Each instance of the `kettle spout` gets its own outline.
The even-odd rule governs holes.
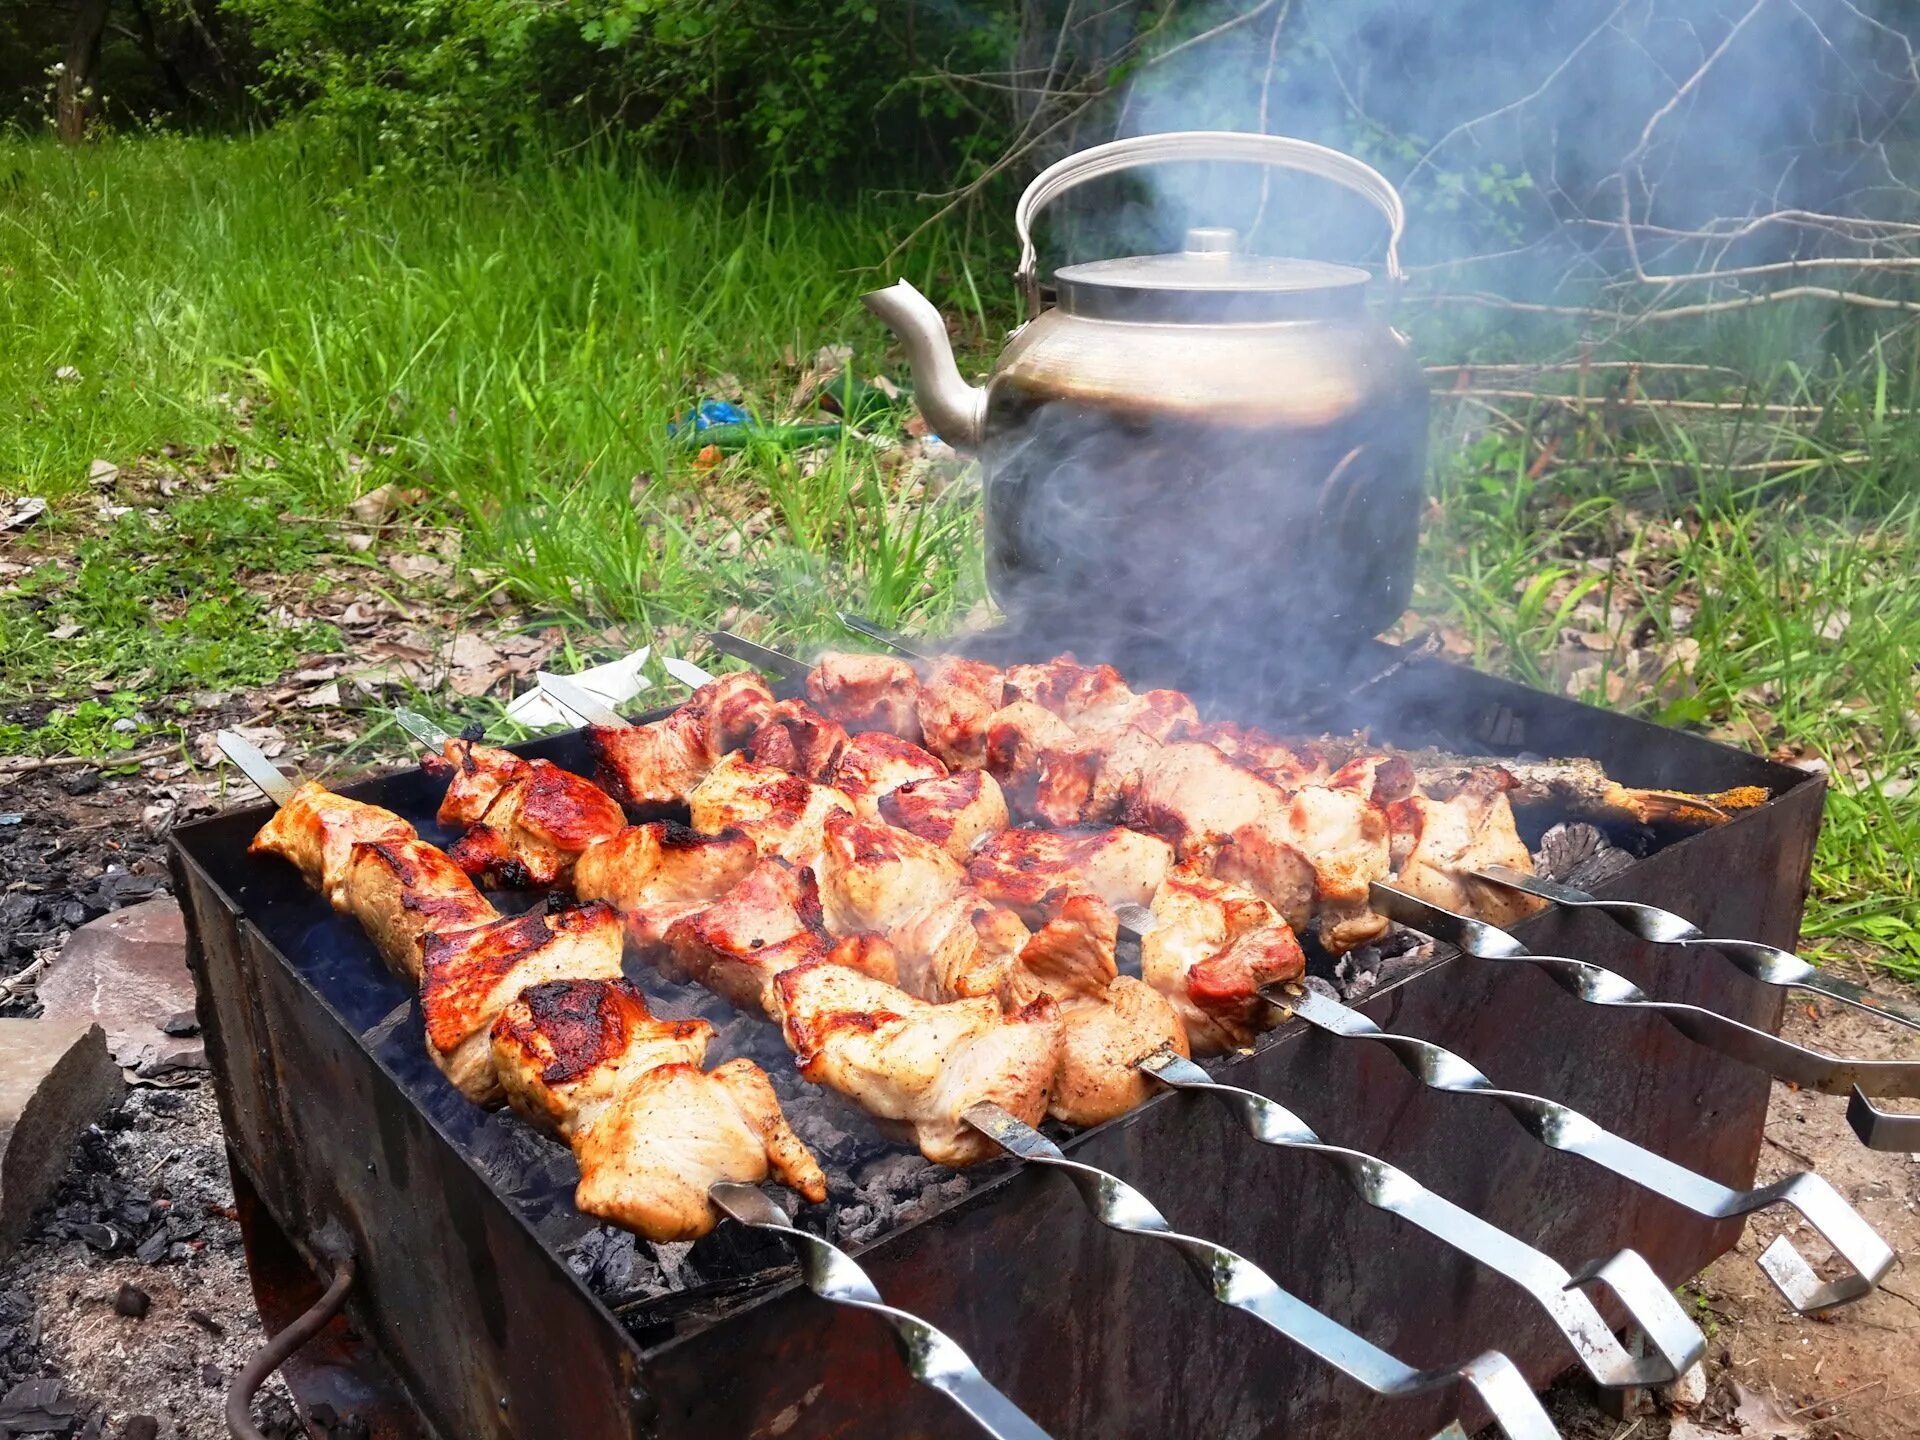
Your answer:
[[[889,287],[862,295],[863,306],[881,319],[906,347],[911,365],[917,405],[925,419],[943,441],[966,453],[977,449],[984,433],[987,391],[967,383],[957,368],[943,320],[931,302],[904,279]]]

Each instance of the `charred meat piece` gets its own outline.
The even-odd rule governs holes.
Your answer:
[[[456,933],[428,936],[423,948],[423,974],[420,998],[429,1054],[462,1094],[479,1104],[496,1104],[503,1095],[494,1065],[489,1032],[502,1010],[529,986],[555,979],[617,979],[621,973],[622,933],[618,915],[607,905],[594,904],[552,913],[537,910]]]
[[[449,829],[463,830],[475,824],[504,789],[525,772],[529,762],[510,751],[457,737],[446,739],[441,756],[424,755],[419,763],[426,774],[448,785],[436,817],[440,824]]]
[[[392,812],[338,795],[314,781],[302,783],[253,838],[248,853],[275,855],[296,866],[309,886],[323,894],[335,909],[346,910],[345,884],[353,847],[360,842],[416,840],[415,828]]]
[[[471,879],[441,850],[417,838],[386,841],[362,841],[353,846],[343,887],[346,912],[356,918],[393,970],[416,982],[422,977],[422,945],[429,934],[451,934],[497,920],[498,912],[476,889]]]
[[[1170,1002],[1180,1017],[1195,1054],[1214,1055],[1245,1046],[1279,1017],[1259,995],[1262,986],[1294,979],[1304,973],[1305,959],[1291,929],[1273,906],[1246,889],[1212,878],[1190,865],[1171,871],[1152,902],[1157,924],[1141,941],[1142,974],[1145,982]]]
[[[834,813],[853,813],[853,802],[839,791],[770,766],[758,765],[737,753],[720,760],[688,797],[693,828],[713,835],[734,826],[751,835],[763,856],[778,856],[799,865],[811,864],[820,851],[826,819]]]
[[[1022,950],[1031,935],[1025,923],[1012,911],[986,903],[972,890],[963,890],[927,910],[893,933],[900,965],[899,985],[919,999],[938,1000],[992,996],[1009,1008],[1020,1008],[1013,1000]]]
[[[776,857],[763,860],[721,899],[674,923],[666,933],[667,957],[660,968],[674,979],[691,979],[750,1013],[767,1014],[767,982],[789,968],[815,960],[830,959],[893,982],[899,972],[893,950],[883,938],[865,933],[836,939],[827,927],[813,870],[795,867]]]
[[[651,958],[672,923],[707,906],[747,876],[759,860],[757,846],[742,830],[728,829],[708,836],[676,822],[662,821],[628,828],[585,851],[576,865],[573,878],[574,892],[581,901],[605,901],[619,910],[632,954]]]
[[[714,1031],[704,1021],[663,1021],[652,1016],[639,991],[623,980],[558,981],[532,987],[505,1009],[491,1033],[495,1065],[512,1103],[527,1119],[568,1139],[580,1163],[577,1207],[657,1242],[694,1240],[712,1230],[718,1217],[707,1198],[711,1185],[724,1179],[758,1185],[771,1173],[816,1204],[826,1198],[825,1177],[810,1152],[787,1125],[765,1073],[743,1058],[704,1073],[699,1067]]]
[[[815,868],[827,924],[835,933],[892,932],[957,894],[967,876],[962,866],[936,845],[905,830],[842,813],[828,817],[823,829],[824,842]]]
[[[852,731],[881,730],[918,743],[922,735],[918,714],[919,679],[912,666],[902,659],[880,655],[846,652],[824,654],[807,677],[806,688],[812,703]]]
[[[998,782],[1013,813],[1033,815],[1034,800],[1046,754],[1075,743],[1075,733],[1061,717],[1031,701],[1019,700],[1004,707],[989,717],[983,766]]]
[[[533,760],[502,790],[473,827],[450,848],[451,859],[484,887],[496,889],[550,888],[569,880],[576,860],[588,848],[617,834],[626,824],[624,812],[606,793],[586,780],[544,760]]]
[[[1042,663],[1016,665],[1005,671],[1005,691],[1008,705],[1020,701],[1033,703],[1069,721],[1080,714],[1124,700],[1132,694],[1117,670],[1110,665],[1081,665],[1070,651]]]
[[[960,770],[949,775],[910,782],[892,789],[878,802],[878,817],[888,824],[910,832],[941,847],[951,857],[964,863],[973,853],[983,837],[1005,831],[1011,820],[999,783],[985,770]]]
[[[1446,800],[1415,793],[1388,806],[1396,882],[1399,887],[1433,904],[1507,927],[1546,904],[1521,892],[1474,878],[1470,871],[1495,864],[1532,874],[1532,857],[1517,831],[1508,795],[1513,780],[1502,768],[1485,768],[1472,775]]]
[[[920,746],[884,731],[865,731],[852,737],[842,752],[831,783],[850,798],[863,819],[879,819],[881,801],[904,785],[948,776],[948,767],[937,757]]]
[[[1143,730],[1129,727],[1114,732],[1078,736],[1069,743],[1043,752],[1031,811],[1044,823],[1056,828],[1117,823],[1126,818],[1138,792],[1145,769],[1162,747],[1161,741]]]
[[[1281,788],[1290,789],[1299,785],[1325,782],[1334,770],[1334,762],[1321,748],[1309,742],[1280,739],[1258,729],[1230,723],[1216,722],[1189,728],[1186,737],[1212,746],[1242,766]]]
[[[1150,1096],[1152,1084],[1136,1067],[1137,1060],[1163,1047],[1188,1055],[1186,1030],[1170,1001],[1140,981],[1117,973],[1115,958],[1118,924],[1112,910],[1093,895],[1076,895],[1021,948],[1014,997],[1030,1001],[1046,995],[1058,1005],[1062,1023],[1061,1056],[1051,1093],[1049,1114],[1067,1124],[1096,1125],[1131,1110]]]
[[[1045,924],[1072,895],[1092,894],[1109,906],[1148,903],[1173,861],[1173,848],[1156,836],[1124,828],[1063,832],[1018,828],[1004,831],[985,843],[969,862],[968,875],[982,897],[1015,910],[1030,924]]]
[[[658,806],[683,802],[720,757],[736,749],[768,720],[776,705],[763,679],[747,671],[722,676],[698,690],[685,704],[655,723],[633,726],[590,726],[587,731],[588,747],[595,760],[597,776],[615,798],[632,806]]]
[[[1058,1064],[1060,1021],[1051,1000],[1042,999],[1008,1017],[991,998],[928,1003],[850,968],[819,962],[782,972],[770,987],[777,1016],[803,1075],[859,1104],[872,1115],[903,1129],[930,1162],[966,1166],[1002,1153],[961,1118],[975,1103],[994,1102],[1028,1124],[1036,1124],[1046,1112],[1050,1084]]]
[[[954,769],[979,768],[985,759],[988,720],[1005,704],[1005,676],[997,667],[975,660],[949,656],[935,662],[919,691],[917,714],[927,748]]]
[[[1351,791],[1384,806],[1406,798],[1415,790],[1415,771],[1404,757],[1387,753],[1374,753],[1357,756],[1345,763],[1323,782],[1326,789]]]
[[[778,701],[760,727],[748,739],[742,752],[753,762],[782,769],[816,783],[831,783],[849,736],[843,727],[801,700]]]

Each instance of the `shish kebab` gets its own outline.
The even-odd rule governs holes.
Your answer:
[[[648,1063],[686,1036],[681,1027],[656,1021],[624,981],[549,982],[529,989],[508,1005],[493,1027],[502,1075],[517,1108],[535,1123],[563,1134],[583,1160],[582,1208],[592,1212],[584,1173],[595,1150],[586,1132],[609,1121],[632,1148],[676,1136],[695,1148],[702,1138],[681,1128],[685,1118],[622,1102],[621,1084],[639,1070],[641,1080],[678,1065]],[[1510,1440],[1542,1440],[1556,1433],[1530,1390],[1506,1357],[1490,1352],[1455,1370],[1412,1371],[1353,1333],[1294,1299],[1243,1258],[1203,1240],[1173,1234],[1144,1198],[1112,1177],[1067,1160],[1047,1139],[991,1103],[975,1103],[965,1120],[1028,1159],[1066,1168],[1090,1197],[1104,1223],[1173,1244],[1200,1269],[1216,1278],[1231,1271],[1235,1283],[1215,1293],[1381,1394],[1413,1394],[1462,1383],[1478,1392]],[[783,1224],[758,1190],[721,1178],[709,1184],[708,1201],[737,1220],[784,1233],[802,1249],[808,1284],[823,1297],[876,1310],[892,1324],[915,1376],[949,1394],[990,1433],[1027,1440],[1041,1433],[995,1390],[947,1337],[909,1315],[883,1307],[855,1263],[828,1243]],[[340,870],[340,857],[377,843],[422,845],[399,817],[308,785],[296,791],[251,747],[231,736],[223,747],[282,807],[298,805],[296,816],[259,846],[300,864],[324,893],[351,914],[372,915],[374,890],[357,894]],[[391,964],[411,966],[414,920],[406,916],[368,927]],[[375,842],[351,839],[355,827],[383,837]],[[1462,1433],[1455,1424],[1441,1433],[1456,1440]]]

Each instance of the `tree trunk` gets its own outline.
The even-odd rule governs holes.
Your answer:
[[[98,66],[110,0],[77,0],[73,23],[57,88],[57,131],[63,143],[76,144],[83,140],[92,97],[87,92]]]

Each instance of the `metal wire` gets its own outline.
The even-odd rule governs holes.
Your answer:
[[[296,1351],[321,1331],[342,1308],[356,1275],[356,1260],[350,1253],[339,1260],[327,1289],[317,1302],[255,1351],[230,1383],[225,1399],[225,1418],[232,1440],[266,1440],[251,1418],[252,1401],[265,1380]]]
[[[1456,1369],[1416,1371],[1287,1292],[1254,1263],[1212,1241],[1176,1232],[1144,1195],[1107,1171],[1067,1158],[1051,1141],[995,1104],[980,1103],[966,1111],[962,1118],[1013,1156],[1063,1171],[1098,1221],[1117,1231],[1172,1245],[1219,1302],[1249,1314],[1375,1393],[1400,1399],[1469,1385],[1484,1403],[1508,1440],[1548,1440],[1558,1434],[1524,1376],[1504,1354],[1488,1351]],[[1452,1425],[1433,1440],[1459,1434]]]
[[[919,1317],[884,1303],[864,1270],[847,1253],[820,1237],[792,1226],[787,1217],[759,1188],[735,1182],[720,1182],[709,1188],[709,1198],[722,1211],[741,1224],[780,1235],[799,1252],[805,1285],[822,1299],[876,1314],[894,1334],[905,1365],[916,1380],[947,1395],[987,1433],[999,1440],[1049,1440],[1049,1436],[990,1383],[955,1341]]]
[[[1480,878],[1539,897],[1567,909],[1597,911],[1640,938],[1653,943],[1719,953],[1752,978],[1773,985],[1807,990],[1905,1027],[1920,1030],[1920,1012],[1877,996],[1858,984],[1824,973],[1799,955],[1762,942],[1706,935],[1698,926],[1672,911],[1640,902],[1599,898],[1576,888],[1503,866],[1492,866],[1473,872]]]
[[[1829,1094],[1845,1094],[1856,1085],[1866,1095],[1920,1098],[1920,1062],[1839,1058],[1796,1045],[1767,1032],[1702,1007],[1653,999],[1622,975],[1592,963],[1568,957],[1531,953],[1516,937],[1491,924],[1449,911],[1392,886],[1376,882],[1370,888],[1370,904],[1379,913],[1448,943],[1481,960],[1524,963],[1545,973],[1563,989],[1590,1004],[1657,1014],[1693,1041],[1794,1084]]]
[[[1653,1269],[1639,1253],[1627,1249],[1575,1276],[1548,1256],[1421,1185],[1409,1174],[1372,1155],[1327,1143],[1293,1113],[1263,1095],[1214,1080],[1199,1065],[1165,1049],[1140,1061],[1141,1068],[1169,1086],[1212,1094],[1233,1110],[1251,1136],[1264,1145],[1310,1152],[1332,1162],[1360,1200],[1403,1219],[1523,1288],[1561,1331],[1590,1375],[1601,1385],[1620,1388],[1666,1383],[1687,1370],[1704,1354],[1706,1339]],[[1636,1358],[1623,1346],[1589,1298],[1576,1287],[1594,1281],[1607,1284],[1648,1339],[1655,1354]]]
[[[1367,1016],[1313,990],[1292,996],[1276,987],[1265,992],[1270,999],[1327,1034],[1383,1044],[1419,1081],[1440,1092],[1487,1097],[1504,1106],[1534,1138],[1550,1148],[1581,1157],[1709,1219],[1735,1219],[1781,1203],[1795,1209],[1851,1269],[1849,1275],[1824,1283],[1784,1234],[1761,1255],[1759,1265],[1794,1310],[1806,1314],[1855,1300],[1872,1290],[1893,1265],[1894,1252],[1824,1178],[1806,1171],[1746,1192],[1729,1188],[1614,1134],[1568,1106],[1537,1095],[1501,1089],[1461,1056],[1429,1041],[1384,1031]]]

